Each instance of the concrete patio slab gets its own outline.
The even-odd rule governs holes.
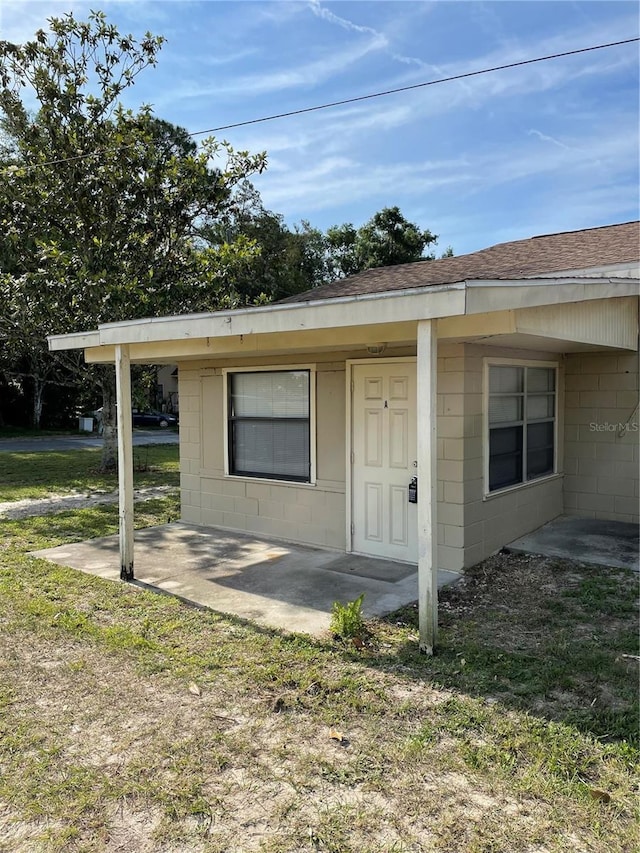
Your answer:
[[[562,516],[507,545],[507,549],[514,552],[537,554],[550,557],[557,557],[585,563],[640,571],[639,554],[639,529],[637,525],[616,521],[605,521],[567,516]]]
[[[255,536],[179,522],[135,531],[135,580],[199,605],[254,621],[268,627],[319,635],[328,630],[332,605],[335,600],[347,602],[364,593],[363,613],[366,617],[383,615],[417,599],[417,572],[414,566],[291,544]],[[110,580],[119,580],[119,546],[118,535],[37,551],[33,555]],[[438,581],[440,587],[461,577],[457,572],[440,571]]]

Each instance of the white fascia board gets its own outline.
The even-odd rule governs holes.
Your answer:
[[[619,277],[611,276],[576,276],[572,275],[562,276],[541,276],[536,278],[512,280],[506,279],[484,280],[469,280],[464,283],[468,289],[496,287],[527,289],[553,286],[562,287],[577,285],[591,288],[599,286],[608,289],[622,287],[637,289],[640,282],[640,278],[624,276]],[[623,295],[633,295],[627,293]]]
[[[48,345],[50,351],[62,351],[76,349],[82,349],[99,346],[100,344],[100,334],[98,330],[86,332],[71,333],[47,336]]]
[[[561,271],[557,270],[549,273],[541,273],[532,275],[531,278],[535,279],[546,278],[556,279],[562,277],[599,278],[613,277],[618,278],[640,278],[640,263],[636,260],[613,264],[606,264],[584,268],[573,268]]]
[[[160,318],[100,326],[100,344],[131,343],[213,337],[223,337],[371,325],[383,323],[410,321],[461,315],[465,313],[465,284],[460,284],[381,293],[363,296],[268,306],[258,308],[205,314]]]
[[[62,350],[130,343],[196,339],[354,326],[461,315],[465,313],[465,282],[427,288],[422,287],[403,290],[286,304],[279,304],[216,312],[178,315],[101,324],[96,331],[52,336],[48,338],[50,349]]]

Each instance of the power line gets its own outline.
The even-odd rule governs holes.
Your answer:
[[[435,85],[460,80],[494,72],[518,67],[540,62],[622,45],[640,41],[638,37],[625,40],[592,46],[487,68],[411,85],[323,104],[259,118],[194,132],[188,135],[193,136],[216,132],[302,114],[349,104]]]
[[[400,87],[280,113],[188,133],[188,136],[193,137],[272,121],[387,96],[478,76],[552,60],[638,42],[640,37],[634,37],[623,40],[610,42],[509,63]],[[98,151],[76,155],[70,157],[30,164],[22,167],[10,167],[1,171],[6,173],[13,169],[25,168],[32,169],[72,162],[98,155],[102,152]],[[121,147],[124,149],[132,147],[135,143]]]

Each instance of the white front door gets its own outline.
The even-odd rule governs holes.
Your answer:
[[[408,488],[410,481],[416,474],[416,368],[413,362],[380,362],[352,365],[352,550],[357,553],[414,563],[418,560],[416,505],[408,502]]]

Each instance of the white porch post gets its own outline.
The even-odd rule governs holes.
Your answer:
[[[120,574],[121,579],[129,581],[134,579],[134,558],[133,549],[134,545],[133,526],[133,461],[132,428],[131,383],[129,347],[125,345],[116,345],[115,350],[118,454],[119,520],[120,554],[121,569]]]
[[[419,649],[423,652],[432,656],[437,640],[438,629],[437,540],[437,422],[436,399],[437,373],[437,320],[419,320],[417,328],[417,434],[418,490],[417,516],[418,522],[418,583],[419,605]]]

